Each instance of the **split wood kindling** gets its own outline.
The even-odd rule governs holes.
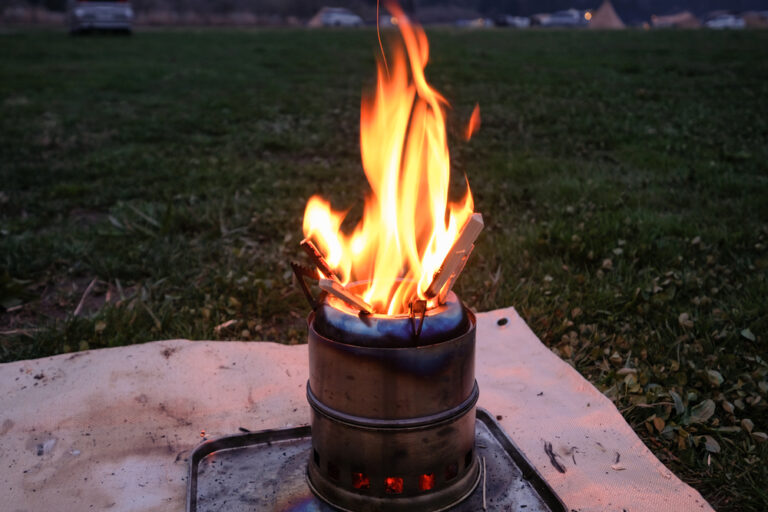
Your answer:
[[[439,303],[443,301],[455,283],[463,269],[474,246],[475,241],[484,227],[482,215],[474,212],[465,224],[448,253],[441,266],[435,274],[432,281],[425,294],[430,299],[438,296]]]
[[[474,212],[462,228],[460,233],[451,247],[438,271],[434,274],[433,279],[425,293],[427,299],[437,298],[438,303],[443,303],[463,270],[474,247],[474,243],[484,226],[482,215]],[[304,278],[317,279],[320,289],[335,296],[351,306],[368,314],[373,314],[373,307],[359,296],[344,286],[333,271],[325,258],[311,240],[305,238],[300,244],[318,270],[311,269],[297,263],[291,265],[311,306],[315,307],[316,303],[305,283]],[[426,309],[426,301],[420,299],[418,306],[411,305],[411,316],[421,313],[422,319]]]

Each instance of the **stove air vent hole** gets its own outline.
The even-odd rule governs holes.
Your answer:
[[[354,470],[350,472],[350,479],[352,488],[359,492],[371,491],[371,477],[364,471],[358,471]],[[425,473],[418,475],[416,483],[419,492],[425,492],[434,490],[436,483],[435,473]],[[384,489],[387,494],[402,494],[404,491],[404,478],[398,477],[388,477],[384,479]],[[341,482],[341,472],[339,466],[333,462],[326,462],[327,474],[329,478],[337,482]],[[447,482],[457,477],[459,466],[456,462],[448,464],[445,468],[445,481]],[[473,456],[473,450],[469,450],[464,457],[464,463],[466,469],[471,465]],[[312,458],[315,465],[321,467],[321,457],[317,450],[313,448]]]
[[[458,464],[454,462],[446,466],[445,473],[445,480],[448,481],[452,480],[454,478],[458,475]]]
[[[466,454],[464,460],[464,469],[469,468],[472,462],[473,456],[472,458],[473,452],[471,448]]]
[[[365,473],[359,472],[352,472],[352,484],[354,489],[361,490],[365,490],[370,489],[370,479]]]
[[[403,478],[395,477],[387,477],[385,480],[385,492],[389,494],[401,494],[403,491]]]
[[[427,491],[433,489],[435,481],[434,473],[427,474],[423,474],[419,476],[419,482],[418,487],[420,491]]]

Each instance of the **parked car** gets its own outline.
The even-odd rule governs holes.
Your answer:
[[[345,8],[324,7],[308,22],[308,26],[313,27],[329,26],[348,27],[363,26],[363,19],[356,14]]]
[[[747,25],[743,17],[727,14],[726,14],[717,16],[707,21],[705,24],[708,28],[719,29],[743,29]]]
[[[466,19],[459,19],[454,22],[455,26],[465,28],[487,28],[495,26],[491,19],[480,17],[482,18]]]
[[[69,0],[67,6],[67,22],[71,33],[75,34],[93,30],[105,30],[120,31],[126,33],[131,33],[134,14],[131,4],[128,0],[102,1],[75,0]]]
[[[574,9],[567,10],[554,12],[550,15],[541,18],[540,23],[542,26],[553,27],[573,27],[585,24],[586,22],[581,12]]]
[[[526,17],[518,16],[513,16],[505,15],[507,16],[502,16],[496,19],[496,24],[499,26],[506,26],[520,29],[529,27],[531,23],[530,18]]]

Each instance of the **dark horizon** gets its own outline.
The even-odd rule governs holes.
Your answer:
[[[698,16],[704,16],[713,11],[723,10],[737,12],[768,10],[768,0],[642,0],[612,0],[612,4],[619,15],[626,21],[641,21],[649,19],[653,15],[666,15],[688,10]],[[470,1],[432,0],[414,0],[410,3],[416,4],[417,9],[434,5],[451,5],[459,7],[473,7],[480,13],[491,16],[504,14],[529,16],[534,14],[550,12],[572,8],[581,9],[596,9],[601,5],[603,0],[482,0]]]
[[[218,13],[237,12],[249,12],[259,15],[307,18],[312,16],[321,8],[327,6],[348,8],[368,20],[375,18],[376,0],[175,0],[168,2],[161,0],[131,0],[136,11],[168,10],[179,12]],[[420,12],[429,13],[439,12],[450,18],[478,16],[493,17],[504,15],[528,16],[539,13],[546,13],[573,8],[585,10],[598,8],[604,0],[400,0],[405,10],[416,14],[417,19]],[[636,24],[650,20],[652,15],[666,15],[688,10],[699,17],[706,17],[708,13],[721,10],[735,12],[768,10],[768,0],[612,0],[614,8],[625,23]],[[54,11],[65,11],[67,0],[28,0],[27,4],[47,8]],[[0,0],[0,9],[15,4],[12,0]]]

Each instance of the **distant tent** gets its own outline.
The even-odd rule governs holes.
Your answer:
[[[307,27],[322,27],[325,25],[324,18],[327,14],[330,8],[328,7],[322,7],[307,23]]]
[[[742,16],[745,21],[746,27],[751,28],[764,28],[768,27],[768,11],[758,12],[754,11],[750,11],[743,14]]]
[[[679,13],[665,16],[651,16],[652,23],[655,28],[697,28],[701,27],[701,23],[699,19],[689,11],[684,11]]]
[[[601,6],[593,13],[588,26],[592,29],[621,29],[626,27],[623,22],[617,14],[614,8],[609,0],[605,0]]]

